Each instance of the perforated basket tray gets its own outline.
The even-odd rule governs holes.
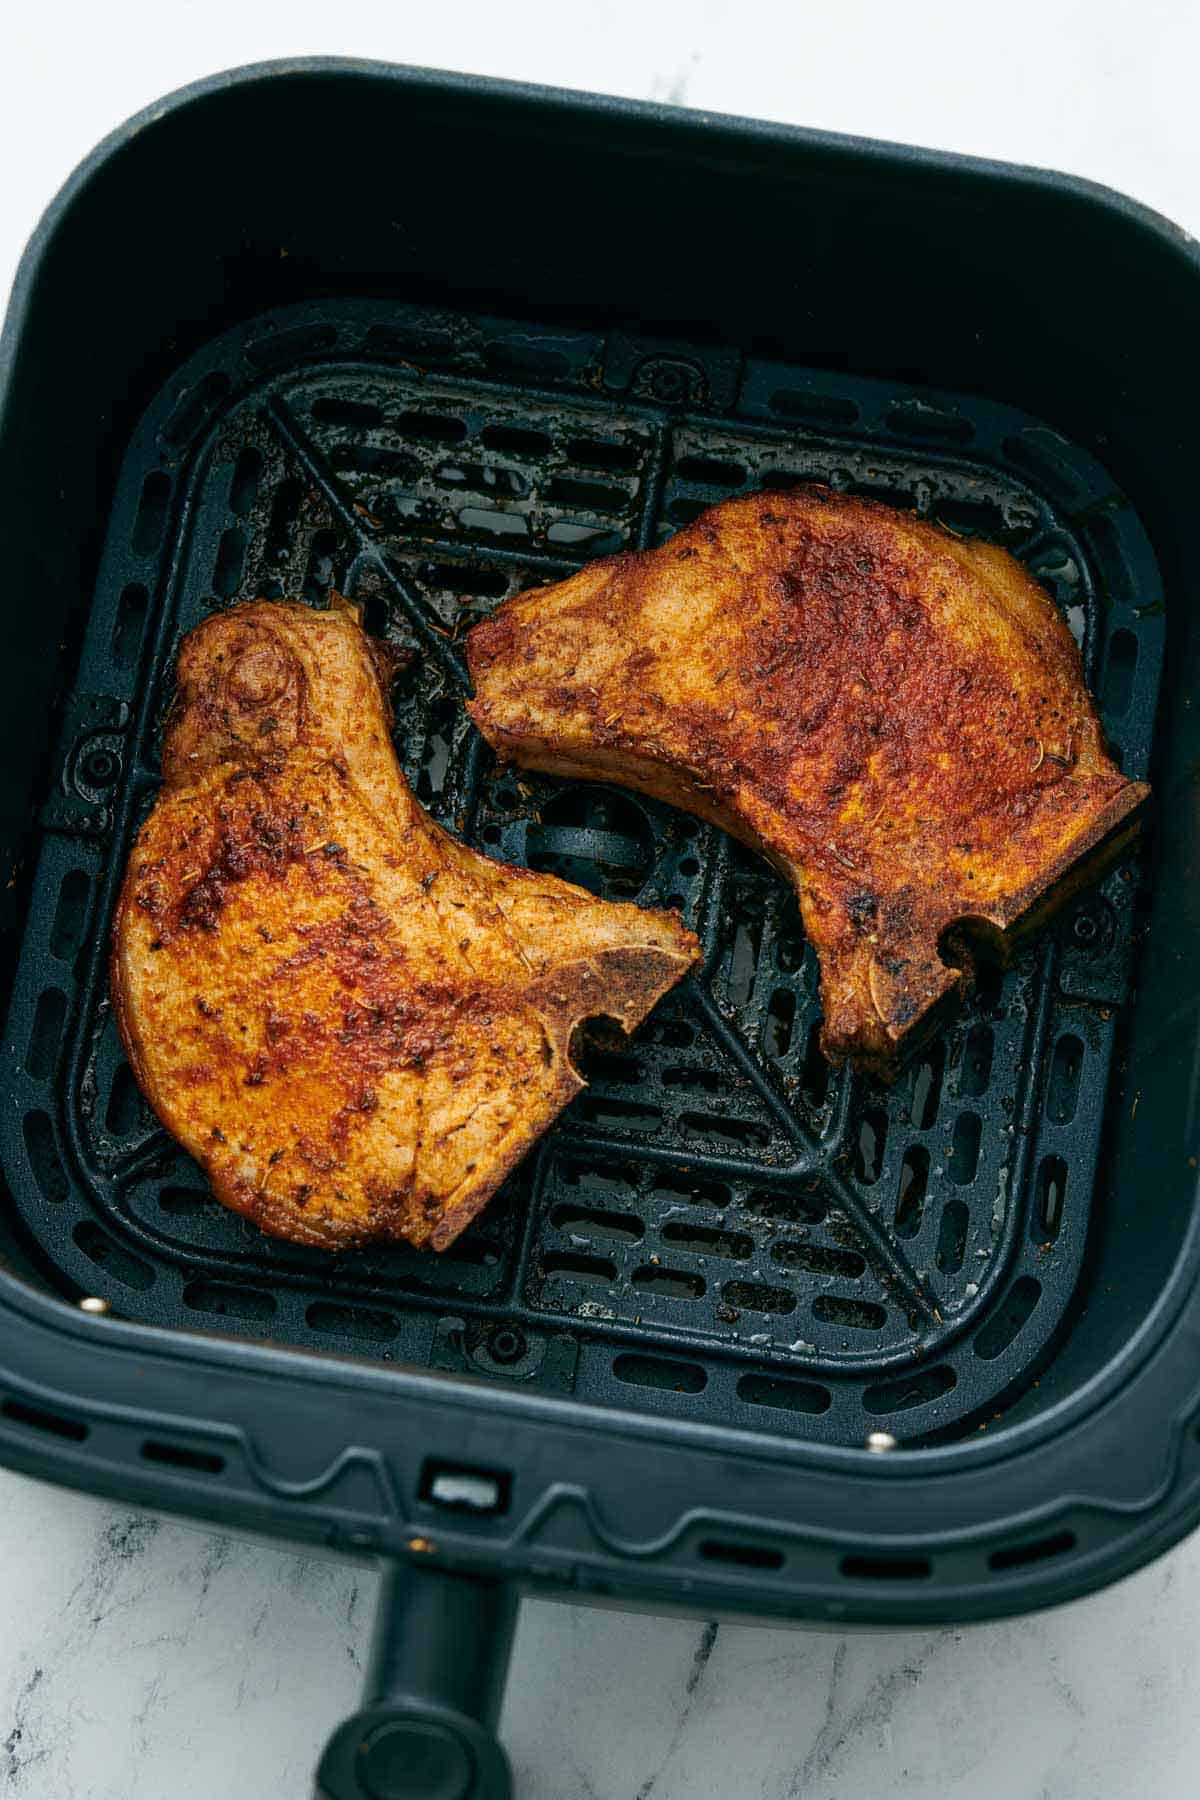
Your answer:
[[[994,404],[645,340],[400,307],[338,301],[261,318],[204,349],[156,400],[127,457],[43,833],[40,866],[5,1045],[14,1103],[4,1116],[3,1156],[26,1224],[68,1289],[101,1292],[125,1315],[167,1325],[202,1324],[628,1404],[853,1444],[881,1425],[903,1438],[927,1437],[988,1414],[1036,1371],[1067,1316],[1083,1256],[1113,1043],[1130,981],[1139,867],[1129,858],[979,992],[961,1016],[891,1091],[828,1068],[817,1047],[816,965],[790,891],[764,864],[717,832],[648,799],[499,770],[464,714],[463,632],[502,597],[619,547],[652,545],[723,495],[815,479],[879,497],[1009,548],[1050,588],[1080,643],[1115,751],[1128,774],[1145,774],[1163,635],[1154,562],[1135,513],[1092,458],[1032,419]],[[211,1201],[203,1176],[155,1124],[122,1057],[107,994],[105,945],[130,836],[154,797],[161,726],[178,639],[210,610],[253,596],[298,596],[325,605],[332,588],[364,603],[367,627],[414,654],[397,690],[395,745],[416,793],[445,826],[492,854],[562,875],[607,896],[677,906],[702,937],[705,964],[628,1044],[595,1038],[585,1058],[589,1087],[476,1225],[441,1259],[397,1248],[331,1256],[273,1242]]]

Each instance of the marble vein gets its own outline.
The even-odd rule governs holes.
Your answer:
[[[696,1696],[716,1643],[719,1627],[718,1622],[710,1621],[703,1627],[684,1686],[684,1699],[673,1734],[661,1763],[637,1790],[636,1800],[649,1800],[684,1735]]]

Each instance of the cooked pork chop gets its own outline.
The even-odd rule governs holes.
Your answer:
[[[1148,789],[1124,778],[1108,757],[1073,639],[1048,595],[1008,553],[866,500],[817,489],[736,499],[712,508],[658,549],[593,562],[562,583],[514,597],[470,633],[467,652],[477,695],[470,713],[495,750],[529,768],[623,782],[696,812],[764,852],[796,887],[805,928],[819,954],[826,1054],[888,1075],[899,1054],[969,980],[970,953],[945,935],[965,923],[1000,946],[1125,834]]]
[[[114,927],[112,990],[127,1055],[146,1096],[165,1125],[208,1171],[217,1198],[275,1235],[329,1248],[394,1237],[444,1250],[481,1209],[507,1173],[583,1084],[570,1061],[572,1031],[587,1016],[611,1015],[631,1029],[695,961],[696,939],[670,914],[603,902],[557,879],[502,865],[461,846],[424,814],[399,769],[389,736],[390,709],[373,650],[348,607],[319,613],[299,604],[260,602],[212,616],[184,641],[163,755],[164,785],[130,858]]]

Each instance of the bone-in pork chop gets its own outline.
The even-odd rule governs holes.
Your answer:
[[[390,708],[373,649],[350,610],[259,601],[212,616],[184,640],[163,755],[164,786],[130,857],[115,924],[111,983],[123,1040],[137,1080],[164,1124],[207,1169],[217,1198],[276,1235],[330,1248],[394,1237],[444,1250],[486,1203],[507,1173],[583,1084],[569,1057],[573,1028],[590,1015],[611,1015],[631,1029],[695,961],[696,941],[671,914],[604,902],[555,878],[499,864],[460,845],[427,817],[404,780],[389,737]]]
[[[712,508],[658,549],[593,562],[560,584],[513,597],[471,632],[467,650],[477,696],[469,711],[497,752],[531,769],[620,781],[690,809],[764,852],[796,887],[805,927],[819,954],[826,1054],[888,1075],[900,1051],[969,980],[970,953],[944,935],[964,921],[997,942],[1040,913],[1125,835],[1148,789],[1124,777],[1108,757],[1074,643],[1051,598],[1008,553],[867,500],[813,489],[740,498]]]

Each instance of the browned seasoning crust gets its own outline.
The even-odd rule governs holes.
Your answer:
[[[948,967],[944,933],[963,920],[1000,941],[1068,890],[1067,881],[1126,835],[1149,789],[1124,778],[1108,757],[1073,639],[1049,596],[1009,554],[871,501],[816,488],[735,499],[711,509],[657,550],[596,561],[563,583],[512,598],[468,637],[474,720],[498,752],[530,768],[618,780],[701,814],[767,854],[793,883],[820,961],[825,1053],[888,1075],[899,1052],[969,980],[969,956]]]
[[[178,693],[164,741],[164,786],[130,856],[113,932],[111,984],[121,1035],[138,1082],[162,1121],[207,1170],[217,1198],[275,1235],[330,1248],[395,1237],[444,1250],[583,1083],[569,1060],[572,1031],[588,1015],[611,1014],[631,1029],[696,960],[697,942],[672,914],[607,903],[556,879],[499,864],[459,845],[426,816],[403,779],[389,739],[390,711],[375,654],[349,607],[319,613],[299,604],[254,602],[211,617],[185,640],[178,659]]]

